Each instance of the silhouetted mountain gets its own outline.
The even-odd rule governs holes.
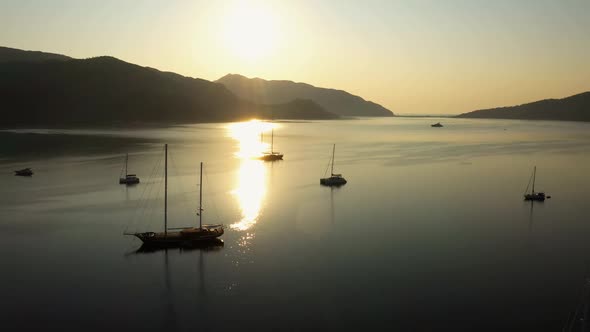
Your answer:
[[[0,62],[10,62],[14,61],[29,62],[39,62],[51,60],[57,60],[61,61],[70,60],[73,59],[64,55],[49,53],[42,52],[38,51],[28,51],[5,47],[0,47]]]
[[[264,105],[258,105],[258,111],[256,115],[257,118],[268,119],[306,119],[310,120],[325,119],[334,119],[339,118],[339,116],[327,111],[321,106],[312,100],[304,99],[296,99],[290,102],[282,104]]]
[[[103,56],[89,59],[69,59],[65,61],[20,61],[0,62],[0,106],[2,110],[0,126],[5,127],[40,126],[82,126],[160,124],[237,121],[247,119],[270,112],[277,118],[298,118],[297,114],[310,118],[333,118],[334,116],[314,104],[298,102],[281,105],[258,105],[238,98],[221,84],[131,64],[112,57]]]
[[[456,117],[465,118],[490,118],[513,119],[544,120],[583,121],[590,121],[590,92],[586,92],[561,99],[548,99],[520,105],[516,106],[479,110],[459,115]]]
[[[295,99],[309,99],[314,101],[332,113],[343,116],[393,116],[392,112],[382,106],[341,90],[328,89],[315,87],[311,85],[303,83],[297,83],[290,81],[270,81],[257,78],[250,79],[241,75],[229,74],[216,81],[225,85],[228,89],[241,98],[249,100],[259,104],[270,104],[285,103]]]

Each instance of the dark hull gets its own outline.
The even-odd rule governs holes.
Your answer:
[[[527,201],[543,201],[547,198],[546,197],[545,193],[541,192],[536,193],[526,194],[524,196],[524,200]]]
[[[258,158],[259,160],[268,161],[272,161],[283,160],[283,154],[267,154],[269,155],[264,155]]]
[[[15,172],[15,176],[31,176],[33,175],[33,171],[30,169],[28,168],[26,169],[13,171]]]
[[[338,187],[346,184],[347,182],[345,179],[341,178],[336,179],[332,178],[324,178],[320,179],[320,184],[324,186],[333,186]]]
[[[188,248],[211,243],[218,241],[220,236],[224,234],[223,228],[216,230],[210,230],[204,229],[200,231],[196,231],[188,232],[184,231],[176,232],[168,232],[167,234],[150,232],[138,233],[132,234],[138,238],[147,246],[163,248]]]
[[[122,184],[131,185],[135,184],[139,184],[140,182],[139,178],[120,178],[119,183]]]

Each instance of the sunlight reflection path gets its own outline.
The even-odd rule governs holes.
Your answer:
[[[237,197],[242,213],[242,219],[238,222],[231,225],[232,228],[239,230],[246,230],[256,223],[266,194],[266,170],[262,161],[256,160],[243,160],[238,173],[238,187],[231,192]]]
[[[242,217],[238,222],[230,225],[231,228],[242,231],[249,230],[258,220],[262,206],[266,196],[266,189],[267,183],[266,168],[263,161],[254,159],[259,156],[268,149],[268,144],[262,142],[262,133],[269,132],[275,124],[253,120],[252,121],[232,124],[228,126],[229,136],[238,141],[239,149],[235,156],[241,159],[240,167],[237,173],[237,187],[231,192],[237,199],[240,206]]]

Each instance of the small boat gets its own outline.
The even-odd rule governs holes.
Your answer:
[[[320,184],[326,186],[340,186],[345,184],[348,182],[342,176],[342,174],[336,174],[332,171],[334,171],[334,165],[335,147],[335,143],[333,146],[333,152],[332,157],[330,161],[331,167],[331,176],[327,178],[321,178],[320,180]]]
[[[202,179],[203,167],[203,163],[200,164],[199,206],[198,210],[199,222],[199,227],[193,227],[168,228],[167,215],[167,155],[167,143],[165,146],[165,164],[164,187],[164,232],[158,232],[123,233],[125,235],[131,235],[137,237],[142,241],[144,246],[163,247],[167,248],[176,247],[197,247],[202,245],[207,242],[219,242],[217,238],[224,234],[224,226],[220,224],[214,225],[202,225],[202,218],[203,213],[202,202],[202,196],[203,183]]]
[[[531,182],[531,180],[529,180],[529,186],[528,184],[526,191],[525,189],[524,200],[527,201],[544,201],[545,199],[550,197],[549,195],[547,198],[544,192],[535,192],[536,169],[536,166],[535,166],[533,171],[532,178],[532,188],[530,193],[527,193]]]
[[[430,127],[443,127],[443,125],[439,122],[435,124],[430,125],[432,126]]]
[[[134,174],[128,174],[128,154],[126,154],[124,172],[125,170],[125,177],[120,177],[119,183],[129,185],[141,183],[138,177]]]
[[[17,170],[13,171],[15,172],[15,176],[32,176],[34,174],[31,168],[24,168],[26,169]]]
[[[273,151],[274,135],[274,129],[271,129],[271,147],[270,152],[265,152],[260,156],[257,159],[265,161],[273,161],[282,160],[284,155],[282,153],[276,152]],[[262,132],[261,134],[261,141],[262,139]]]

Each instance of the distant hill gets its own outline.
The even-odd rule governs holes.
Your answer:
[[[312,100],[304,99],[296,99],[287,103],[266,105],[257,105],[256,107],[257,111],[255,117],[263,119],[300,119],[315,120],[336,119],[340,116],[327,111],[321,106]]]
[[[578,121],[590,121],[590,91],[560,99],[548,99],[515,106],[479,110],[459,115],[456,117],[463,118],[487,118],[510,119],[547,120]]]
[[[51,60],[56,60],[61,61],[70,60],[73,59],[67,56],[58,54],[48,53],[37,51],[28,51],[5,47],[0,47],[0,62],[12,62],[16,61],[27,62],[39,62]]]
[[[342,116],[394,116],[392,112],[380,105],[366,100],[358,96],[353,95],[345,91],[332,89],[320,88],[304,83],[297,83],[290,81],[270,81],[257,78],[250,79],[241,75],[229,74],[215,81],[222,84],[239,97],[260,104],[270,104],[285,103],[295,99],[307,99],[312,100],[323,107],[330,112]]]
[[[258,117],[290,118],[309,119],[328,119],[336,117],[313,102],[297,101],[275,105],[260,105],[240,99],[221,84],[131,64],[112,57],[105,56],[87,59],[73,59],[57,55],[45,56],[49,53],[21,51],[24,59],[12,61],[0,61],[0,127],[79,126],[97,126],[112,125],[129,126],[145,124],[161,124],[238,121]],[[51,61],[41,61],[44,57]]]

